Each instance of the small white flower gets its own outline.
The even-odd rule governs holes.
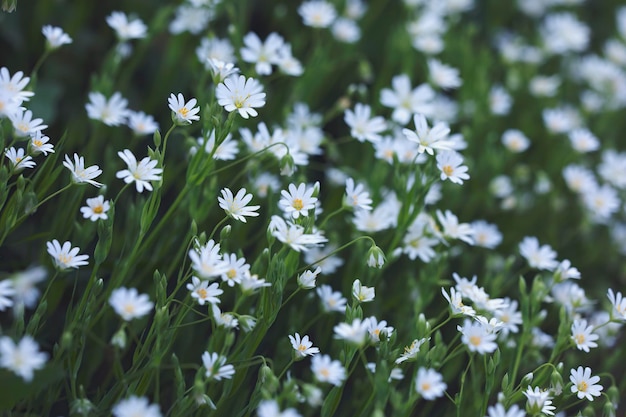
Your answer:
[[[442,151],[436,155],[437,167],[441,172],[440,179],[443,181],[447,179],[456,184],[463,184],[463,180],[467,180],[471,177],[467,173],[468,167],[463,165],[463,157],[457,151]]]
[[[477,246],[493,249],[501,243],[502,239],[502,235],[495,224],[491,224],[482,220],[478,220],[470,223],[473,233],[474,244]]]
[[[579,128],[569,132],[568,136],[571,144],[572,148],[578,152],[582,153],[586,153],[594,151],[599,149],[600,143],[597,137],[593,133],[586,129]]]
[[[208,302],[208,303],[213,304],[220,303],[220,299],[218,297],[223,294],[223,290],[219,289],[219,283],[212,283],[209,287],[209,282],[205,280],[201,280],[193,275],[192,277],[192,283],[188,283],[186,287],[191,293],[191,297],[197,300],[199,305],[203,305]]]
[[[424,338],[420,339],[414,339],[410,346],[405,347],[403,354],[399,358],[394,361],[397,364],[410,360],[414,360],[419,352],[421,346],[426,342],[430,340],[430,338]]]
[[[329,355],[313,355],[311,362],[311,369],[316,379],[320,382],[327,382],[336,386],[341,386],[346,377],[346,370],[338,360],[332,360]]]
[[[14,303],[11,297],[15,296],[15,289],[13,285],[13,280],[7,279],[0,281],[0,311],[5,311],[8,307],[12,307]]]
[[[40,294],[37,284],[45,280],[48,274],[46,268],[39,266],[35,267],[31,267],[23,271],[12,274],[10,278],[11,278],[15,292],[14,295],[14,300],[16,305],[22,305],[27,308],[32,308],[36,307]]]
[[[611,313],[611,317],[614,317],[616,319],[626,321],[626,298],[623,297],[621,292],[614,293],[613,289],[609,289],[607,293],[607,297],[608,297],[613,307],[613,311]]]
[[[227,265],[224,261],[220,252],[220,245],[215,243],[212,239],[198,249],[191,249],[188,254],[192,262],[192,268],[202,279],[210,279],[219,276],[227,271]]]
[[[370,302],[374,300],[375,296],[375,287],[367,287],[361,284],[360,280],[356,279],[353,283],[352,288],[352,294],[355,299],[356,300],[361,303]]]
[[[25,335],[16,345],[11,338],[5,336],[0,338],[0,367],[10,370],[28,382],[32,381],[35,370],[43,368],[48,358],[47,354],[39,351],[38,345],[30,335]]]
[[[207,63],[213,73],[214,78],[220,82],[232,75],[239,73],[239,68],[235,67],[233,63],[225,62],[215,58],[208,58]]]
[[[29,143],[32,154],[36,155],[43,153],[46,157],[48,153],[55,153],[54,148],[52,144],[47,142],[51,139],[47,136],[42,134],[40,130],[34,133],[36,134],[31,135],[31,139]]]
[[[323,285],[315,289],[322,303],[323,310],[327,312],[334,311],[341,312],[345,312],[347,300],[343,297],[341,293],[332,289],[329,285]]]
[[[470,224],[466,223],[459,223],[457,216],[452,213],[451,211],[447,210],[443,213],[439,210],[436,211],[437,217],[443,228],[443,235],[450,238],[462,240],[468,244],[472,245],[474,244],[473,231]]]
[[[330,26],[336,18],[337,13],[333,5],[323,0],[309,0],[302,3],[298,9],[298,12],[302,18],[305,25],[317,28],[325,28]]]
[[[443,63],[436,59],[432,58],[428,60],[429,77],[433,84],[444,89],[451,89],[460,87],[462,85],[462,81],[459,75],[459,70]]]
[[[533,388],[529,386],[523,393],[527,398],[527,406],[526,408],[529,414],[534,415],[541,413],[548,415],[554,415],[554,411],[556,407],[552,405],[552,401],[548,390],[542,390],[538,387]]]
[[[106,220],[108,217],[106,213],[110,209],[110,205],[109,201],[105,201],[103,196],[99,195],[98,197],[86,199],[87,206],[81,207],[80,210],[84,217],[94,222],[100,219]]]
[[[495,405],[489,407],[487,411],[488,413],[487,417],[525,417],[526,415],[525,411],[519,408],[519,406],[515,404],[511,406],[507,411],[502,404],[498,403]]]
[[[265,105],[265,99],[266,95],[263,91],[263,88],[257,80],[240,75],[238,76],[234,75],[227,78],[216,87],[216,95],[219,105],[223,106],[227,112],[238,111],[242,118],[248,119],[250,116],[256,117],[259,113],[254,109]]]
[[[357,346],[363,346],[368,339],[369,334],[368,331],[368,322],[362,320],[356,317],[350,324],[346,323],[339,323],[334,328],[335,339],[344,340]]]
[[[172,112],[172,118],[174,122],[180,125],[188,125],[200,119],[199,115],[200,107],[195,107],[197,103],[197,98],[192,98],[186,102],[181,92],[176,96],[171,92],[168,102],[169,107]]]
[[[421,367],[419,369],[416,377],[415,386],[416,391],[426,400],[433,400],[444,395],[447,385],[443,380],[442,375],[434,370]]]
[[[510,151],[516,153],[520,153],[526,151],[530,145],[530,140],[525,136],[523,132],[515,129],[507,129],[503,134],[501,140],[504,146]]]
[[[285,43],[283,38],[275,32],[270,33],[263,43],[256,33],[250,32],[243,38],[244,46],[241,50],[241,54],[243,61],[255,64],[255,70],[258,75],[270,75],[272,72],[272,64],[279,64],[280,60],[281,51]]]
[[[376,343],[380,342],[381,334],[385,335],[386,338],[389,338],[392,334],[394,330],[393,326],[387,326],[387,321],[385,320],[378,321],[374,315],[363,320],[363,323],[366,328],[369,338],[370,343]]]
[[[594,348],[599,345],[594,341],[599,339],[598,335],[593,333],[594,327],[593,325],[587,326],[587,320],[582,319],[580,320],[575,320],[571,327],[572,335],[572,339],[576,345],[577,348],[588,353],[590,348]]]
[[[463,315],[472,317],[476,315],[475,310],[470,306],[464,305],[463,301],[463,297],[462,293],[458,291],[453,287],[451,287],[449,295],[442,287],[442,293],[444,297],[448,301],[453,315]]]
[[[319,353],[319,348],[313,346],[313,344],[310,340],[308,335],[304,335],[302,339],[298,332],[294,336],[290,335],[288,336],[294,350],[294,354],[297,359],[301,359],[307,356],[312,356]]]
[[[371,205],[372,201],[370,197],[369,192],[365,190],[364,184],[356,184],[352,178],[348,178],[346,181],[346,198],[345,200],[350,207],[371,211],[372,207]]]
[[[19,137],[26,137],[44,129],[48,127],[42,123],[44,119],[38,118],[33,119],[32,111],[22,108],[18,108],[16,112],[12,113],[9,118],[13,124],[15,135]]]
[[[90,103],[86,104],[86,108],[89,118],[100,121],[109,126],[117,126],[124,123],[128,115],[128,111],[127,107],[128,101],[122,97],[120,93],[116,92],[107,100],[103,94],[97,92],[93,92],[89,94]]]
[[[366,140],[373,143],[379,141],[381,138],[380,133],[386,130],[386,124],[384,118],[380,116],[371,117],[371,110],[370,106],[359,103],[356,103],[354,111],[348,108],[345,112],[344,120],[351,129],[350,133],[352,137],[356,139],[360,142],[364,142]]]
[[[115,30],[117,36],[121,42],[133,39],[138,39],[146,37],[147,27],[140,19],[129,20],[125,13],[118,11],[114,11],[111,15],[107,16],[106,21],[111,28]]]
[[[87,259],[90,257],[87,255],[78,255],[80,248],[76,247],[72,248],[69,241],[64,242],[62,247],[57,239],[53,239],[55,240],[47,242],[47,251],[52,257],[56,267],[62,270],[70,268],[74,268],[76,269],[81,266],[88,265]]]
[[[146,397],[138,397],[133,395],[128,398],[120,401],[112,409],[112,413],[114,417],[133,417],[137,416],[146,417],[161,417],[162,415],[158,404],[150,404]]]
[[[42,27],[42,33],[46,38],[47,44],[49,49],[55,49],[65,44],[71,44],[72,40],[70,36],[64,32],[62,28],[56,27],[50,25],[46,25]]]
[[[225,212],[236,220],[246,223],[246,217],[255,217],[259,215],[256,211],[261,207],[257,205],[249,206],[246,205],[252,200],[252,194],[246,194],[246,189],[244,188],[240,189],[234,197],[231,189],[225,188],[221,190],[222,197],[218,197],[219,206],[226,211]]]
[[[227,329],[235,329],[238,327],[239,323],[238,319],[232,314],[226,312],[222,312],[216,304],[211,304],[211,310],[213,318],[217,326],[223,327]]]
[[[25,152],[23,148],[17,149],[12,147],[5,150],[5,155],[10,162],[12,166],[13,172],[17,173],[26,168],[32,168],[36,166],[36,163],[33,161],[31,156],[25,156]]]
[[[321,267],[317,267],[314,271],[308,270],[305,271],[297,277],[298,284],[301,288],[306,289],[310,289],[315,288],[317,275],[321,272]]]
[[[293,184],[288,185],[288,190],[282,190],[281,193],[282,198],[279,202],[279,204],[285,213],[291,215],[295,220],[301,215],[308,216],[308,211],[314,209],[318,199],[312,196],[316,189],[312,187],[307,188],[306,184],[302,183],[297,187]]]
[[[570,380],[572,384],[571,392],[576,394],[579,399],[585,398],[590,401],[594,400],[593,396],[600,397],[603,386],[596,383],[600,381],[600,376],[591,376],[591,369],[588,367],[584,367],[580,366],[576,370],[571,368]]]
[[[259,403],[256,411],[257,413],[257,417],[301,417],[301,414],[297,412],[294,408],[288,408],[281,411],[279,406],[276,400],[264,400]],[[320,391],[320,396],[322,395]]]
[[[118,152],[118,156],[127,164],[127,169],[116,172],[116,177],[121,179],[128,184],[135,182],[137,192],[142,193],[144,188],[149,191],[154,190],[150,182],[151,181],[160,181],[161,179],[162,168],[155,168],[158,163],[157,159],[152,161],[149,157],[145,157],[138,163],[133,153],[130,150],[126,149],[123,151]]]
[[[143,112],[128,111],[128,118],[127,122],[128,126],[132,129],[135,135],[143,135],[152,134],[158,129],[158,125],[152,116],[147,114]]]
[[[109,299],[109,303],[115,311],[123,320],[128,321],[137,318],[141,318],[150,312],[154,308],[154,303],[149,300],[149,296],[146,294],[139,294],[135,288],[129,288],[121,287],[112,291],[111,295]]]
[[[226,282],[230,287],[234,287],[235,283],[240,284],[245,274],[245,273],[249,272],[250,266],[251,265],[247,264],[245,258],[238,258],[236,254],[224,254],[224,262],[226,266],[225,271],[221,275],[222,280]]]
[[[552,271],[558,266],[558,262],[556,259],[557,254],[552,249],[549,245],[544,245],[540,246],[537,237],[525,237],[519,245],[520,254],[526,259],[531,267],[539,269]]]
[[[222,379],[231,379],[235,373],[234,365],[226,364],[227,358],[216,353],[210,353],[206,350],[202,356],[203,365],[206,369],[205,376],[210,380],[212,379],[218,381]]]
[[[402,129],[402,132],[408,140],[418,144],[418,153],[421,154],[425,152],[432,156],[435,149],[440,150],[453,150],[452,142],[447,139],[450,129],[444,122],[437,122],[432,128],[428,126],[426,118],[423,114],[415,114],[414,117],[415,131],[406,128]]]
[[[21,71],[16,72],[12,77],[6,67],[2,67],[0,70],[0,92],[8,93],[9,95],[17,105],[16,110],[19,109],[19,105],[24,101],[28,101],[30,97],[34,96],[34,92],[30,91],[24,91],[24,88],[29,84],[30,78],[28,77],[24,77],[24,73]]]
[[[466,319],[464,322],[463,326],[457,326],[458,331],[462,333],[462,341],[468,348],[472,352],[477,352],[480,354],[491,353],[495,351],[498,346],[495,342],[496,338],[496,334],[489,331],[481,322],[472,322]]]
[[[84,182],[99,188],[104,184],[92,180],[102,173],[98,165],[93,165],[86,168],[85,167],[84,157],[80,156],[75,153],[74,156],[74,164],[67,154],[65,156],[65,160],[62,164],[71,171],[72,177],[72,181],[79,184]]]

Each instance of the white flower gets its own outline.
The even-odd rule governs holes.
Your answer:
[[[72,177],[72,181],[76,183],[81,183],[85,182],[99,188],[104,184],[92,180],[99,176],[102,172],[96,164],[89,167],[85,168],[84,158],[75,153],[74,156],[74,164],[67,154],[65,156],[65,160],[62,164],[71,171]]]
[[[444,395],[447,385],[443,380],[442,375],[434,370],[420,367],[417,374],[415,384],[415,388],[418,394],[419,394],[426,400],[433,400]]]
[[[583,320],[575,320],[571,327],[572,335],[572,339],[576,345],[577,348],[584,351],[588,353],[590,348],[594,348],[598,346],[595,340],[599,339],[599,335],[592,333],[595,326],[587,326],[587,320],[581,319]]]
[[[16,137],[25,137],[31,135],[48,127],[49,126],[42,124],[44,119],[38,118],[33,119],[32,111],[20,108],[15,112],[8,116],[13,125]]]
[[[127,122],[128,126],[132,129],[134,134],[139,135],[153,134],[158,129],[158,125],[152,116],[143,112],[127,111],[128,118]]]
[[[603,386],[596,383],[600,381],[600,376],[591,376],[591,369],[588,367],[584,367],[580,366],[576,370],[571,368],[570,375],[570,380],[572,384],[571,388],[571,392],[576,394],[579,399],[585,398],[590,401],[593,401],[594,397],[600,397]]]
[[[56,27],[50,25],[46,25],[42,27],[42,33],[46,38],[47,44],[49,49],[55,49],[65,44],[71,44],[72,40],[70,36],[64,32],[62,28]]]
[[[621,201],[615,189],[607,184],[587,190],[585,190],[582,194],[584,205],[588,209],[595,220],[602,222],[607,220],[615,213],[619,210]]]
[[[461,240],[471,245],[474,245],[473,232],[471,225],[467,223],[459,223],[457,216],[452,213],[451,211],[447,210],[443,213],[439,210],[436,211],[437,217],[443,228],[443,235],[450,238]]]
[[[13,285],[13,280],[7,279],[0,281],[0,311],[5,311],[9,307],[13,306],[13,300],[10,298],[15,295],[15,289]]]
[[[592,172],[583,166],[577,165],[568,165],[563,170],[563,176],[568,187],[571,190],[578,193],[582,193],[597,188],[596,180]]]
[[[345,112],[344,119],[346,123],[351,129],[350,134],[354,138],[361,142],[366,140],[373,143],[379,141],[381,138],[380,133],[386,130],[386,124],[384,118],[380,116],[371,117],[371,110],[370,106],[359,103],[356,103],[354,111],[348,108]]]
[[[327,382],[336,386],[340,386],[346,378],[346,370],[338,360],[332,360],[329,355],[313,355],[311,362],[311,369],[316,379],[320,382]]]
[[[387,321],[385,320],[378,321],[374,315],[363,320],[363,323],[366,328],[369,337],[370,343],[376,343],[380,342],[380,337],[382,333],[387,338],[391,337],[394,330],[393,326],[387,326]]]
[[[43,153],[46,157],[48,153],[55,153],[54,148],[52,144],[48,143],[50,139],[49,137],[42,134],[41,131],[37,131],[32,135],[29,143],[32,154],[37,155]]]
[[[510,407],[507,411],[502,404],[498,403],[498,404],[489,407],[487,411],[488,413],[487,417],[525,417],[526,415],[524,410],[519,408],[519,406],[515,404]]]
[[[32,168],[36,166],[36,163],[33,161],[31,156],[25,156],[25,152],[23,148],[17,149],[12,147],[5,150],[5,155],[11,163],[13,171],[17,173],[23,169],[28,168]]]
[[[172,112],[172,118],[174,122],[180,125],[187,125],[200,119],[199,115],[200,107],[195,107],[197,103],[197,98],[192,98],[186,102],[181,92],[176,96],[171,92],[168,102],[169,107]]]
[[[127,164],[127,169],[118,171],[115,176],[121,179],[128,184],[135,182],[137,192],[141,193],[145,189],[152,192],[153,188],[150,181],[160,181],[161,179],[162,168],[154,168],[158,164],[158,160],[152,160],[148,157],[145,157],[138,163],[133,153],[130,150],[126,149],[123,151],[118,152],[118,156]]]
[[[278,403],[274,400],[264,400],[259,403],[257,410],[257,417],[301,417],[301,414],[297,412],[294,408],[287,408],[281,412]]]
[[[502,235],[495,224],[491,224],[482,220],[478,220],[470,223],[473,233],[474,244],[477,246],[493,249],[501,243],[502,239]]]
[[[551,397],[549,396],[550,392],[546,390],[542,390],[538,387],[533,388],[529,386],[523,393],[527,398],[527,406],[526,408],[529,414],[534,415],[541,413],[548,415],[554,415],[553,411],[557,408],[552,405]]]
[[[242,280],[245,273],[249,271],[250,265],[246,263],[245,258],[238,258],[236,254],[224,254],[225,271],[221,275],[222,280],[226,282],[230,287],[234,287],[235,283],[239,284]]]
[[[366,210],[372,210],[372,205],[371,207],[372,200],[369,195],[369,193],[362,184],[357,184],[355,187],[355,181],[351,178],[346,179],[346,198],[345,200],[350,207]]]
[[[224,107],[226,111],[231,112],[237,110],[242,117],[247,119],[251,116],[256,117],[259,113],[254,109],[265,105],[265,99],[266,95],[263,91],[263,88],[259,82],[252,78],[247,78],[242,75],[229,77],[217,86],[216,91],[216,97],[220,105]]]
[[[626,320],[626,298],[623,297],[621,292],[614,293],[612,289],[608,289],[607,295],[613,307],[613,309],[611,313],[611,317],[620,320]]]
[[[416,132],[405,128],[401,130],[407,139],[418,144],[418,153],[421,154],[427,152],[429,155],[433,155],[435,149],[440,150],[452,150],[452,143],[448,140],[446,140],[450,131],[449,127],[444,122],[437,122],[431,129],[428,125],[426,118],[423,114],[414,114],[414,123],[416,128]]]
[[[122,97],[120,93],[116,92],[107,100],[103,94],[97,92],[88,93],[90,102],[86,104],[86,108],[89,118],[100,121],[109,126],[117,126],[124,123],[128,113],[127,105],[128,101]]]
[[[252,274],[246,270],[243,274],[241,280],[239,284],[241,289],[244,294],[249,294],[260,288],[267,287],[271,286],[272,284],[261,278],[256,274]]]
[[[568,52],[581,52],[586,49],[590,39],[590,28],[578,20],[573,13],[554,13],[547,16],[540,30],[545,47],[550,52],[556,54],[564,54]]]
[[[392,81],[393,90],[386,88],[381,91],[381,96],[380,100],[383,105],[394,109],[392,115],[392,119],[402,125],[406,125],[410,120],[412,114],[417,113],[431,114],[432,108],[432,101],[435,97],[435,92],[428,84],[423,84],[412,90],[410,79],[405,73],[394,77]]]
[[[110,209],[110,205],[109,201],[105,201],[103,196],[99,195],[98,197],[86,199],[87,206],[81,207],[80,210],[84,217],[89,219],[92,221],[96,221],[99,219],[107,219],[108,217],[106,213]]]
[[[367,287],[361,284],[360,280],[356,279],[353,283],[352,288],[352,294],[355,299],[356,300],[361,303],[374,301],[375,296],[375,287]]]
[[[507,129],[503,134],[501,140],[504,146],[510,151],[515,153],[519,153],[523,152],[528,149],[530,145],[530,141],[524,134],[524,133],[516,129]]]
[[[462,341],[468,348],[472,352],[477,352],[480,354],[491,353],[495,351],[498,346],[495,342],[496,338],[496,334],[490,331],[480,322],[473,322],[467,319],[464,322],[463,326],[457,326],[458,331],[462,332]]]
[[[328,285],[323,285],[315,289],[322,303],[323,310],[327,312],[334,311],[341,312],[345,312],[346,305],[347,301],[340,292],[334,290]]]
[[[176,17],[170,22],[169,29],[172,34],[179,34],[187,31],[196,36],[205,30],[209,22],[215,14],[212,8],[208,7],[195,6],[192,1],[192,5],[188,5],[185,3],[180,4],[176,9]]]
[[[40,266],[27,268],[27,270],[12,274],[11,278],[15,292],[14,297],[15,304],[24,306],[28,308],[34,308],[36,305],[40,295],[40,291],[36,286],[36,284],[45,280],[47,276],[47,270]]]
[[[369,334],[368,331],[368,322],[362,320],[356,317],[350,324],[346,323],[339,323],[334,328],[335,339],[339,339],[344,340],[357,346],[362,346],[368,339]]]
[[[62,247],[58,240],[54,239],[55,240],[47,242],[47,250],[53,259],[57,268],[61,270],[72,268],[76,269],[81,266],[88,265],[87,259],[90,257],[87,255],[78,255],[80,248],[76,247],[72,249],[70,241],[65,241]]]
[[[508,114],[512,105],[512,99],[510,95],[502,86],[497,85],[492,87],[489,93],[489,103],[491,112],[496,115],[504,115]]]
[[[354,43],[358,41],[361,37],[361,32],[359,27],[355,21],[347,18],[337,18],[333,24],[331,30],[333,35],[338,41],[348,43]]]
[[[197,272],[200,277],[204,279],[209,279],[219,276],[227,271],[227,264],[223,261],[222,256],[219,252],[220,250],[220,245],[215,243],[211,238],[205,245],[198,248],[197,250],[191,249],[188,254],[192,262],[192,269]]]
[[[301,359],[307,356],[307,355],[312,356],[319,353],[319,348],[313,347],[313,343],[309,340],[309,336],[305,335],[301,338],[300,334],[296,332],[294,336],[290,335],[288,336],[294,350],[294,354],[297,359]]]
[[[215,304],[211,304],[211,309],[213,318],[217,326],[223,327],[227,329],[235,329],[239,326],[239,322],[234,315],[226,312],[222,313],[218,306]]]
[[[315,187],[311,187],[307,188],[306,184],[302,183],[297,187],[293,184],[288,185],[288,190],[282,190],[281,193],[282,198],[279,200],[279,204],[286,215],[291,215],[295,220],[301,215],[308,216],[308,211],[315,208],[315,204],[318,199],[312,195],[315,191]]]
[[[154,305],[149,299],[148,294],[139,294],[135,288],[129,288],[121,287],[112,291],[111,295],[109,299],[109,303],[115,311],[123,320],[128,321],[136,318],[140,318],[146,315],[153,309]]]
[[[580,279],[581,275],[578,269],[572,266],[570,260],[566,259],[561,261],[555,270],[554,274],[556,282],[560,282],[569,279]]]
[[[28,101],[30,97],[34,96],[34,92],[28,91],[24,91],[24,88],[29,84],[30,78],[28,77],[24,77],[24,73],[21,71],[16,72],[12,77],[6,67],[2,67],[0,70],[0,92],[7,93],[18,106],[24,101]]]
[[[463,294],[452,287],[449,295],[442,287],[442,293],[444,297],[448,302],[450,306],[452,314],[456,315],[460,314],[472,317],[475,316],[476,312],[472,307],[464,305],[463,300]]]
[[[437,167],[441,172],[440,177],[441,181],[448,179],[453,183],[462,184],[464,180],[467,180],[471,177],[467,173],[469,167],[462,165],[463,161],[463,157],[457,151],[442,151],[436,155]]]
[[[28,382],[32,381],[35,370],[43,368],[48,358],[47,354],[39,351],[39,346],[30,335],[25,335],[16,345],[11,338],[4,336],[0,338],[0,367],[10,370]]]
[[[221,190],[222,197],[218,197],[219,206],[226,211],[225,212],[236,220],[246,223],[246,217],[255,217],[259,215],[256,211],[261,207],[257,205],[249,206],[246,205],[252,200],[252,194],[246,194],[246,189],[244,188],[240,189],[234,197],[231,189],[225,188]]]
[[[106,21],[111,28],[115,30],[117,36],[121,42],[133,39],[138,39],[146,37],[147,27],[140,19],[129,20],[125,13],[118,11],[114,11],[111,15],[107,16]]]
[[[430,340],[430,338],[425,338],[421,339],[414,339],[410,346],[405,347],[403,354],[399,358],[395,360],[395,363],[398,364],[408,360],[414,360],[419,352],[421,346],[426,342]]]
[[[593,133],[586,129],[579,128],[569,132],[568,136],[571,144],[572,148],[578,152],[583,153],[591,152],[599,149],[600,143],[597,137]]]
[[[302,18],[305,25],[318,28],[325,28],[330,26],[336,18],[337,13],[333,5],[323,0],[309,0],[302,3],[298,9],[298,12]]]
[[[192,282],[187,284],[186,287],[191,293],[191,297],[197,300],[199,305],[203,305],[207,302],[213,304],[220,303],[220,299],[218,298],[223,292],[223,290],[219,289],[219,283],[212,283],[209,287],[209,282],[205,280],[201,280],[193,275],[192,277]]]
[[[458,88],[462,85],[462,81],[459,75],[459,70],[457,69],[442,63],[436,59],[432,58],[428,60],[429,77],[432,83],[444,89]]]
[[[495,317],[502,323],[503,323],[501,333],[505,338],[509,333],[518,333],[519,330],[518,325],[522,325],[523,321],[521,312],[517,311],[518,303],[516,300],[511,300],[508,298],[504,298],[504,301],[507,305],[507,307],[499,309],[494,313]]]
[[[239,73],[239,68],[235,67],[233,63],[225,62],[215,58],[208,58],[207,61],[208,65],[213,73],[214,78],[220,82],[232,75]]]
[[[310,289],[315,288],[317,275],[321,272],[321,267],[318,266],[314,271],[308,270],[305,271],[297,277],[298,284],[301,288],[306,289]]]
[[[540,246],[537,237],[525,237],[519,245],[520,254],[526,259],[531,267],[539,269],[552,271],[558,266],[558,262],[556,259],[557,254],[552,249],[549,245],[544,245]]]
[[[251,32],[243,38],[244,46],[240,51],[243,61],[255,64],[255,71],[260,75],[270,75],[272,72],[272,64],[279,64],[281,59],[281,48],[285,45],[284,40],[281,36],[274,32],[270,33],[263,43],[255,33]]]
[[[158,404],[150,404],[146,397],[138,397],[133,395],[128,398],[120,401],[112,409],[112,413],[114,417],[134,417],[138,416],[145,417],[161,417],[162,415]]]
[[[208,69],[212,68],[210,61],[213,60],[225,63],[232,63],[236,61],[236,58],[234,54],[234,49],[231,43],[228,39],[222,39],[215,37],[208,38],[202,38],[200,45],[196,49],[196,54],[200,62]]]
[[[231,379],[235,373],[234,366],[230,364],[226,364],[226,357],[219,355],[216,353],[210,353],[207,351],[205,351],[202,356],[203,365],[206,369],[205,375],[209,380],[212,379],[219,381],[222,379]]]

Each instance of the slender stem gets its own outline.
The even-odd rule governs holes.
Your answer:
[[[229,216],[225,216],[221,221],[216,224],[211,233],[209,236],[209,239],[212,239],[218,228],[227,221],[230,217]]]
[[[167,132],[163,140],[163,147],[162,149],[160,161],[159,161],[161,166],[163,166],[163,164],[165,156],[167,144],[168,139],[171,133],[172,133],[176,126],[176,124],[173,124]]]
[[[360,236],[347,243],[336,249],[327,255],[297,270],[296,273],[299,273],[309,268],[314,265],[319,263],[328,258],[334,255],[344,249],[350,246],[360,240],[365,239],[370,240],[375,245],[375,241],[369,236]]]
[[[344,205],[343,204],[340,208],[332,212],[326,216],[319,226],[319,229],[323,229],[328,220],[334,216],[346,210],[348,208]]]

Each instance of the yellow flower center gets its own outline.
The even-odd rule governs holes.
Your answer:
[[[430,384],[426,382],[421,385],[422,391],[428,391],[431,387],[431,385]]]
[[[445,165],[444,167],[443,165],[442,171],[443,171],[445,175],[450,176],[452,175],[454,171],[453,167],[449,165]]]
[[[135,311],[135,309],[133,305],[132,304],[128,304],[124,306],[124,311],[130,314],[133,314]]]
[[[93,212],[96,214],[102,214],[104,211],[103,206],[99,205],[93,208]]]
[[[200,298],[203,299],[207,298],[208,294],[206,289],[205,288],[201,288],[197,290],[197,292]]]
[[[328,369],[322,369],[320,372],[321,375],[325,377],[329,377],[330,373],[329,373]]]
[[[308,348],[302,344],[301,344],[298,346],[298,350],[300,351],[304,351]]]
[[[586,392],[588,389],[588,384],[584,381],[582,381],[577,384],[578,391]]]
[[[37,147],[39,147],[43,145],[42,141],[40,140],[33,140],[33,144]]]
[[[471,336],[469,339],[469,341],[472,345],[477,346],[479,346],[480,345],[482,340],[481,339],[479,336]]]
[[[59,254],[58,258],[61,263],[67,265],[71,262],[72,258],[72,257],[65,254]]]
[[[293,206],[296,210],[302,210],[303,208],[303,203],[302,199],[298,198],[296,198],[296,200],[295,198],[292,204]]]
[[[585,336],[583,334],[579,334],[575,336],[576,343],[579,344],[583,344],[585,341]]]
[[[231,268],[226,274],[229,279],[231,279],[235,278],[237,274],[236,270]]]
[[[182,117],[187,117],[187,115],[189,112],[189,111],[186,107],[182,107],[179,111],[179,112]]]

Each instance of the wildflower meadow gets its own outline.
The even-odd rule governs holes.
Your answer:
[[[1,0],[0,21],[0,415],[11,417],[50,416],[178,417],[433,416],[521,417],[526,416],[625,416],[626,390],[626,138],[626,5],[620,0],[137,0],[133,1]]]

